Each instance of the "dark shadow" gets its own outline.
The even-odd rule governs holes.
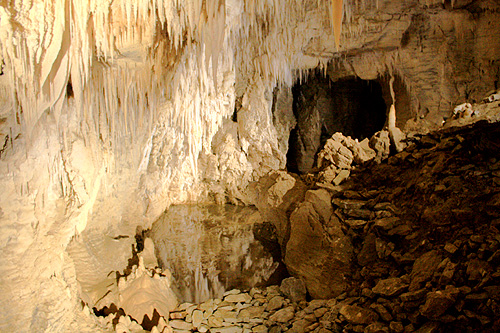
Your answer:
[[[312,162],[315,156],[325,143],[334,133],[339,132],[358,140],[369,138],[384,127],[386,120],[387,105],[384,96],[381,84],[375,80],[365,80],[355,77],[346,78],[333,82],[328,77],[318,74],[310,77],[306,82],[297,84],[292,88],[293,98],[293,111],[297,121],[297,127],[290,133],[289,150],[287,154],[287,171],[298,173],[307,173],[312,167]]]

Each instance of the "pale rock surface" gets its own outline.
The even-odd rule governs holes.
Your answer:
[[[390,136],[389,131],[383,130],[376,133],[370,140],[370,146],[376,153],[375,160],[379,163],[389,157],[390,149]]]
[[[337,186],[349,177],[350,173],[351,165],[357,164],[361,164],[375,158],[376,153],[373,149],[369,147],[368,140],[366,139],[359,143],[357,139],[353,139],[350,137],[345,137],[342,133],[336,132],[331,138],[327,140],[322,150],[318,153],[317,162],[317,167],[323,169],[320,173],[320,178],[323,182],[332,183]]]
[[[276,87],[274,94],[274,100],[272,112],[273,116],[273,123],[277,133],[279,151],[280,150],[285,157],[289,148],[289,143],[290,131],[295,127],[297,122],[293,110],[293,96],[291,87]]]
[[[80,297],[91,307],[101,308],[112,303],[118,304],[118,287],[116,279],[116,272],[122,272],[128,266],[128,260],[132,254],[131,248],[135,242],[135,237],[112,237],[90,230],[83,231],[79,238],[73,239],[67,247],[67,251],[72,261],[75,265],[75,271],[80,287]]]
[[[156,257],[155,251],[154,244],[153,240],[149,237],[148,237],[144,239],[144,247],[142,252],[141,253],[141,257],[143,258],[144,266],[149,269],[153,269],[157,267],[158,267],[158,261]]]
[[[319,67],[327,70],[331,77],[356,75],[363,78],[374,78],[390,70],[399,73],[411,92],[411,109],[407,118],[416,116],[415,127],[424,128],[438,124],[451,112],[451,106],[461,103],[467,98],[478,100],[497,83],[499,12],[495,1],[470,3],[472,11],[440,8],[435,2],[409,1],[369,1],[358,6],[345,6],[346,20],[342,34],[338,28],[334,37],[328,8],[331,2],[282,0],[245,2],[238,0],[212,3],[213,12],[201,14],[201,2],[157,1],[135,3],[125,1],[23,1],[4,3],[0,6],[0,49],[2,66],[0,80],[0,130],[2,143],[0,165],[0,244],[2,249],[0,287],[0,331],[99,331],[98,324],[90,314],[80,314],[80,286],[77,278],[78,264],[66,250],[71,241],[87,229],[102,234],[133,236],[137,225],[150,226],[170,204],[199,200],[234,201],[245,201],[245,186],[268,172],[285,167],[284,142],[273,122],[271,92],[278,82],[290,86],[309,69]],[[235,96],[241,96],[243,106],[238,118],[238,136],[221,134],[227,147],[219,155],[212,150],[215,135],[234,111]],[[454,1],[462,7],[468,1]],[[213,162],[214,168],[203,168]]]

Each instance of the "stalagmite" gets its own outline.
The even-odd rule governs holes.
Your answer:
[[[391,143],[395,148],[397,152],[401,152],[406,146],[406,144],[403,140],[407,137],[396,125],[396,109],[395,107],[396,101],[394,89],[394,83],[395,79],[394,76],[391,76],[389,83],[390,92],[392,100],[392,103],[389,110],[387,124],[388,122],[388,128],[389,134],[391,141]]]

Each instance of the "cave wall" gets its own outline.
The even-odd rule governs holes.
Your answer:
[[[441,1],[346,1],[344,28],[337,49],[329,15],[329,1],[253,1],[232,0],[210,12],[188,7],[185,3],[168,2],[158,10],[143,11],[127,2],[102,2],[99,6],[82,1],[13,2],[0,4],[2,72],[0,79],[0,128],[2,144],[0,162],[0,224],[1,228],[0,291],[0,330],[36,331],[99,330],[98,323],[81,307],[74,263],[65,250],[71,240],[80,241],[80,233],[105,233],[111,237],[123,234],[133,235],[136,225],[148,226],[171,204],[199,201],[209,201],[253,204],[256,200],[246,192],[247,186],[269,171],[285,167],[289,131],[296,122],[290,111],[290,87],[311,69],[325,69],[332,80],[353,76],[368,80],[396,73],[408,89],[415,121],[411,128],[422,130],[438,124],[457,102],[481,98],[486,91],[497,87],[500,55],[498,39],[499,23],[498,4],[492,1],[455,1],[455,8],[444,8]],[[71,8],[89,13],[90,20],[83,21],[72,15]],[[238,99],[236,121],[231,120]]]
[[[466,102],[479,102],[491,91],[499,88],[499,78],[500,50],[496,31],[500,30],[499,15],[499,4],[492,1],[466,1],[456,2],[452,8],[450,4],[443,5],[440,1],[405,2],[397,5],[386,1],[382,5],[381,11],[368,13],[363,16],[370,28],[361,40],[347,42],[345,56],[332,61],[327,73],[334,80],[353,75],[368,80],[372,80],[385,76],[395,75],[401,80],[409,96],[412,117],[408,118],[408,110],[405,111],[406,124],[399,123],[400,127],[410,131],[424,131],[441,125],[443,118],[449,117],[452,106]],[[325,44],[318,39],[318,48],[324,50]],[[318,52],[312,44],[310,53]]]

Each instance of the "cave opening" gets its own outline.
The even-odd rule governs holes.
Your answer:
[[[357,77],[348,77],[332,82],[329,77],[317,74],[310,77],[306,82],[298,83],[292,88],[293,100],[293,111],[297,121],[297,126],[291,131],[287,156],[287,167],[288,171],[301,174],[309,172],[313,167],[318,151],[323,147],[327,139],[337,132],[341,132],[344,136],[349,136],[360,141],[371,136],[385,127],[387,109],[390,103],[384,93],[388,80],[364,80]]]

